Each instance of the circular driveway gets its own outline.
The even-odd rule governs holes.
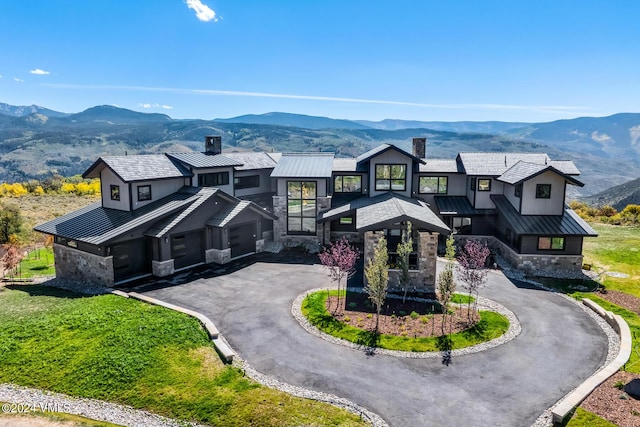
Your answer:
[[[522,325],[522,334],[506,344],[480,353],[454,357],[448,366],[439,359],[412,359],[375,355],[333,344],[307,333],[291,315],[291,304],[297,296],[307,290],[332,285],[322,266],[313,262],[318,258],[285,254],[260,254],[236,262],[225,268],[210,268],[178,275],[168,280],[159,280],[135,291],[200,312],[211,319],[234,349],[257,370],[287,383],[344,397],[380,415],[392,426],[530,426],[541,413],[582,382],[603,364],[607,353],[607,339],[600,327],[575,304],[553,293],[513,283],[496,271],[491,271],[481,294],[502,304],[514,312]]]

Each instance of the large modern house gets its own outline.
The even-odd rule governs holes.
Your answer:
[[[92,281],[111,286],[149,275],[163,276],[204,263],[224,264],[236,258],[262,251],[269,240],[287,246],[304,246],[315,250],[343,236],[363,244],[366,258],[382,235],[387,239],[393,268],[395,248],[408,221],[412,224],[415,253],[411,257],[413,287],[434,290],[436,253],[442,235],[471,236],[487,240],[493,249],[518,268],[535,272],[555,269],[580,270],[583,238],[597,233],[564,204],[567,185],[582,186],[576,166],[570,161],[555,161],[541,153],[461,153],[454,159],[429,159],[426,155],[426,138],[414,138],[412,154],[387,143],[354,158],[337,158],[331,153],[266,153],[262,152],[222,153],[221,137],[206,136],[204,152],[168,153],[157,155],[106,156],[98,159],[82,176],[101,179],[102,201],[35,227],[37,231],[53,235],[56,267],[58,276]]]

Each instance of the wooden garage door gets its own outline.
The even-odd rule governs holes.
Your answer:
[[[204,262],[204,246],[203,231],[197,231],[188,233],[175,235],[171,235],[171,255],[174,260],[174,268],[177,269]]]
[[[250,223],[245,223],[229,228],[229,239],[231,251],[231,257],[234,258],[249,253],[255,252],[256,244],[256,222],[248,222]]]
[[[151,264],[149,260],[147,248],[147,241],[144,239],[137,239],[114,244],[111,247],[111,255],[113,256],[114,274],[114,280],[117,282],[138,276],[144,275],[150,273],[150,268]]]

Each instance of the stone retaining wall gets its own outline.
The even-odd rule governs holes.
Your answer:
[[[113,286],[114,282],[113,256],[104,257],[86,252],[66,246],[60,244],[54,243],[53,248],[55,263],[57,277],[92,282],[107,287]]]

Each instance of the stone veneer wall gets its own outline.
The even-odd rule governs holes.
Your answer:
[[[583,255],[537,254],[519,254],[504,243],[492,236],[477,236],[455,235],[457,245],[463,245],[465,240],[470,239],[477,240],[485,243],[493,252],[498,254],[517,269],[533,275],[538,274],[543,274],[547,272],[555,272],[562,270],[573,272],[578,272],[582,269]]]
[[[435,293],[436,272],[437,258],[438,233],[422,232],[418,232],[418,270],[409,270],[411,278],[410,289],[430,293]],[[383,235],[382,231],[370,231],[365,233],[364,238],[364,260],[366,265],[369,260],[373,258],[375,247],[380,239]],[[399,284],[400,270],[389,269],[389,290],[394,291],[402,290]],[[366,286],[366,277],[364,277],[364,283]]]
[[[54,243],[53,248],[55,263],[57,277],[91,282],[97,284],[107,287],[113,286],[114,282],[113,256],[104,257],[84,252],[74,248]]]
[[[225,264],[231,261],[231,248],[225,249],[209,249],[205,251],[205,261],[208,265],[210,263]]]
[[[273,241],[280,242],[286,247],[293,247],[303,245],[308,247],[313,246],[318,246],[323,241],[329,241],[329,232],[328,227],[323,227],[322,224],[317,224],[316,235],[287,235],[287,196],[273,196],[273,211],[278,219],[274,221],[273,234]],[[331,205],[331,197],[319,197],[316,199],[317,207],[317,212],[321,212],[329,209]],[[323,237],[323,231],[325,234]]]
[[[152,260],[152,275],[159,277],[164,277],[170,275],[174,273],[174,259],[171,259],[163,261]]]

